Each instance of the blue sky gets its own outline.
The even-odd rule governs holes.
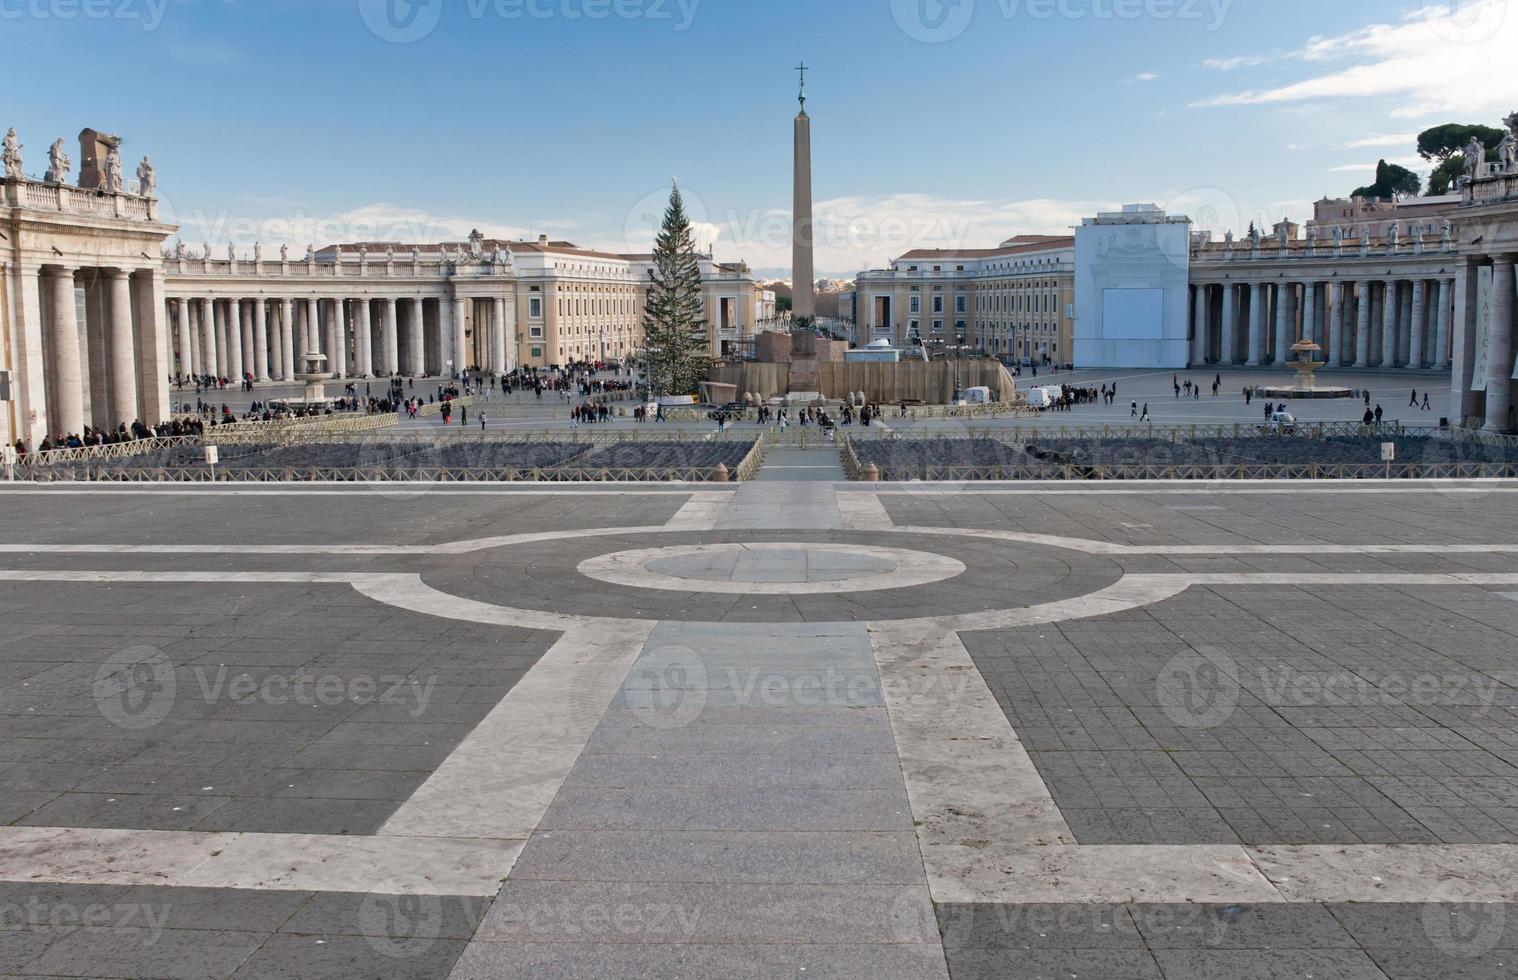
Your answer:
[[[473,225],[502,236],[549,234],[591,246],[643,249],[672,175],[678,177],[719,256],[777,272],[787,266],[791,125],[798,59],[808,61],[818,214],[826,223],[818,273],[850,274],[916,245],[988,245],[1018,232],[1057,232],[1099,207],[1153,200],[1222,228],[1309,214],[1311,200],[1365,183],[1378,155],[1413,164],[1410,134],[1440,121],[1496,121],[1518,107],[1518,0],[1457,0],[1451,8],[1385,0],[661,0],[51,0],[0,0],[0,55],[10,68],[0,125],[18,128],[30,172],[43,171],[47,144],[90,126],[124,135],[130,172],[143,152],[153,156],[166,206],[190,244],[372,237],[415,239],[462,238]]]

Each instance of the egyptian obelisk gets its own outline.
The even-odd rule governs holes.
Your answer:
[[[803,63],[798,69],[801,73],[800,103],[801,107],[794,124],[793,261],[792,269],[793,318],[815,318],[814,236],[813,224],[810,121],[805,109],[805,73],[808,69]]]

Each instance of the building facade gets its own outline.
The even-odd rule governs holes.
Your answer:
[[[861,347],[884,338],[897,347],[923,346],[931,350],[963,344],[995,357],[1035,363],[1070,364],[1073,349],[1075,248],[1073,237],[1028,235],[1011,238],[994,249],[914,250],[893,261],[890,269],[860,273],[853,294],[854,343]]]
[[[266,255],[261,247],[188,250],[181,241],[169,252],[164,245],[178,229],[157,219],[156,176],[145,159],[136,182],[122,179],[118,138],[87,130],[80,136],[83,167],[78,185],[69,180],[70,162],[60,140],[53,145],[46,174],[29,177],[14,132],[5,139],[0,287],[10,438],[35,446],[45,437],[83,433],[85,426],[110,429],[139,420],[151,425],[171,417],[170,379],[206,375],[292,383],[314,353],[336,377],[452,376],[466,369],[502,375],[521,366],[545,367],[631,358],[640,348],[653,256],[599,252],[560,241],[504,242],[473,235],[467,242],[428,244],[344,243],[292,255],[286,246]],[[765,295],[744,263],[719,263],[709,254],[698,257],[712,357],[723,356],[751,345],[759,321],[773,315],[773,294]]]
[[[1154,205],[1135,204],[1085,220],[1075,235],[1075,297],[1076,313],[1074,363],[1082,368],[1185,368],[1188,358],[1188,254],[1190,219],[1169,215]]]

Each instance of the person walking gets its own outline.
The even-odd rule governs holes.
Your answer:
[[[1140,418],[1141,423],[1149,421],[1149,406],[1147,402],[1143,406],[1142,414]]]
[[[480,426],[482,432],[486,430],[487,418],[486,414],[482,411],[479,416]]]
[[[1135,402],[1131,402],[1130,409],[1130,417],[1138,417],[1138,404],[1135,400]]]
[[[1409,405],[1411,407],[1417,408],[1419,404],[1418,393],[1415,387],[1413,388],[1411,394]]]
[[[1430,394],[1426,391],[1424,392],[1422,403],[1422,409],[1425,411],[1431,411],[1430,398]]]

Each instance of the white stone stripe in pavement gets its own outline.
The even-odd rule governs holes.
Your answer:
[[[0,881],[82,884],[146,884],[191,887],[447,895],[493,896],[523,847],[523,841],[393,837],[29,827],[0,827]]]
[[[835,495],[844,530],[894,530],[894,523],[886,511],[877,493],[856,493],[845,492]]]
[[[736,495],[736,491],[709,491],[695,494],[682,506],[664,527],[666,531],[708,531],[715,527],[717,520]]]
[[[607,709],[653,629],[653,622],[601,621],[570,629],[556,642],[380,829],[380,835],[525,839],[535,829]]]

